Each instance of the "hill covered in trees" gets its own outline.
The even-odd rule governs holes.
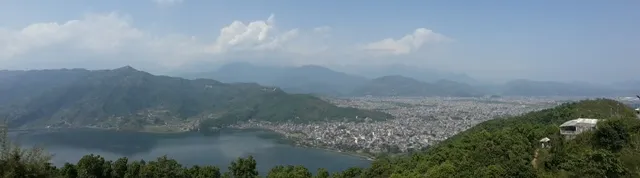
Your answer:
[[[189,80],[180,78],[154,75],[128,67],[123,67],[117,69],[92,71],[80,69],[68,70],[22,71],[4,71],[0,73],[2,84],[0,88],[0,117],[7,119],[11,127],[21,127],[25,128],[98,126],[96,127],[140,130],[152,126],[172,128],[177,130],[192,129],[199,125],[216,126],[226,125],[251,119],[276,122],[286,121],[301,122],[309,122],[329,120],[337,120],[361,118],[370,118],[374,120],[384,120],[392,116],[380,112],[338,107],[313,96],[300,94],[288,94],[278,88],[261,86],[253,83],[242,83],[228,84],[206,79]]]
[[[564,104],[553,108],[512,117],[500,118],[482,123],[426,150],[399,157],[381,157],[374,161],[368,169],[353,168],[332,174],[320,169],[315,175],[302,166],[279,166],[274,168],[266,175],[261,176],[280,178],[298,177],[302,178],[319,177],[354,178],[415,177],[570,177],[640,177],[640,123],[632,109],[616,101],[605,99],[596,99]],[[125,158],[112,162],[93,155],[86,156],[76,164],[68,164],[60,168],[54,168],[46,163],[46,155],[38,156],[39,150],[22,152],[4,148],[0,164],[4,176],[19,175],[34,175],[30,177],[55,177],[54,175],[65,177],[200,177],[256,177],[255,162],[251,157],[238,159],[229,166],[229,171],[223,174],[217,168],[204,166],[187,168],[170,159],[163,157],[148,162],[136,161],[127,163]],[[598,123],[598,127],[595,131],[586,132],[571,140],[567,140],[559,134],[558,124],[580,117],[606,119]],[[545,137],[551,138],[551,148],[541,148],[538,140]]]

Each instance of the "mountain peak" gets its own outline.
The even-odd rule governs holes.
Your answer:
[[[318,65],[304,65],[297,67],[293,68],[293,70],[302,70],[318,72],[329,72],[331,73],[336,72],[326,67]]]
[[[326,69],[326,67],[318,65],[308,64],[310,65],[303,65],[298,68],[317,68]]]
[[[138,70],[128,65],[121,67],[113,70],[117,71],[138,71]]]
[[[414,82],[421,83],[421,82],[413,78],[400,75],[386,75],[388,76],[384,76],[373,79],[375,81],[397,81],[410,82]]]

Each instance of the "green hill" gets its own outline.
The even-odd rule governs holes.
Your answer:
[[[27,98],[41,93],[53,87],[64,85],[68,84],[79,77],[89,73],[89,70],[79,69],[62,69],[58,70],[48,70],[26,71],[14,71],[0,70],[0,105],[7,104],[19,100],[23,100]]]
[[[11,127],[23,127],[28,128],[49,126],[60,127],[93,126],[109,128],[140,129],[149,126],[162,126],[179,128],[194,127],[200,123],[213,124],[217,126],[230,124],[251,119],[276,122],[284,121],[303,122],[350,119],[369,117],[375,120],[382,120],[392,117],[386,113],[338,107],[312,96],[287,94],[278,88],[260,86],[256,84],[246,83],[227,84],[212,80],[201,79],[193,80],[163,76],[157,76],[128,67],[124,67],[113,70],[107,70],[80,72],[67,78],[62,77],[49,80],[54,81],[58,80],[66,82],[49,82],[56,84],[45,85],[48,83],[36,82],[26,83],[14,80],[13,85],[22,87],[23,89],[37,91],[29,95],[0,106],[0,116],[7,118]],[[31,78],[48,77],[37,75],[39,71],[25,71]],[[7,96],[13,93],[5,92],[0,95]]]
[[[621,103],[606,99],[597,99],[565,104],[555,108],[529,113],[519,116],[497,119],[482,123],[443,142],[430,148],[426,151],[399,158],[382,158],[373,163],[370,172],[374,176],[386,177],[390,176],[407,177],[467,177],[624,177],[640,177],[640,121],[636,119],[632,110]],[[599,123],[596,131],[585,133],[572,140],[566,140],[560,135],[558,126],[563,122],[581,117],[586,118],[598,118],[607,120]],[[545,137],[551,138],[552,149],[541,149],[538,140]],[[539,155],[534,159],[537,151]]]

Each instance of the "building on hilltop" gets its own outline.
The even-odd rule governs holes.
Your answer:
[[[636,114],[640,115],[640,106],[637,106],[639,107],[635,109],[636,113]],[[637,98],[640,99],[640,95],[636,95]]]
[[[583,118],[579,118],[577,119],[571,120],[564,123],[560,125],[560,133],[566,137],[564,138],[570,139],[574,138],[577,135],[581,133],[586,131],[595,130],[597,125],[598,119]]]

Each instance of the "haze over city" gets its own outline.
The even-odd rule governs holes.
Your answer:
[[[95,2],[74,0],[64,2],[23,0],[0,1],[0,70],[69,68],[106,69],[128,65],[157,74],[174,74],[197,71],[211,71],[226,63],[244,61],[262,65],[297,66],[311,64],[320,65],[345,72],[362,68],[367,69],[381,66],[402,65],[466,74],[475,78],[488,81],[498,81],[523,78],[535,80],[582,81],[601,83],[631,80],[638,76],[640,37],[636,31],[640,31],[638,1],[526,1],[484,1],[480,2],[424,1],[383,2],[329,1],[313,2],[155,0],[141,1],[126,1],[120,0]]]

